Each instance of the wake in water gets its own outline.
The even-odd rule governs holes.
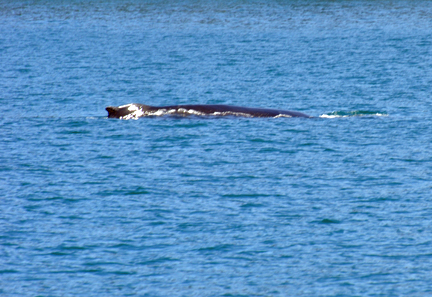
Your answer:
[[[383,116],[387,116],[389,115],[385,112],[377,111],[370,111],[359,110],[355,111],[347,111],[349,112],[343,111],[336,111],[331,113],[325,114],[318,116],[321,118],[335,118],[356,117],[374,117]]]

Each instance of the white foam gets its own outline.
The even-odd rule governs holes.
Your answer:
[[[329,115],[325,114],[318,116],[321,118],[339,118],[354,117],[358,117],[367,116],[365,117],[372,116],[388,116],[388,114],[382,113],[377,113],[373,114],[354,114],[336,115]]]
[[[328,115],[324,114],[319,116],[321,118],[337,118],[350,117],[347,115]]]

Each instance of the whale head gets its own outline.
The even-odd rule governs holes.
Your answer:
[[[115,107],[117,106],[110,106],[106,107],[106,109],[108,113],[108,118],[124,118],[132,114],[141,113],[150,110],[151,107],[146,105],[140,104],[132,103],[126,105]]]

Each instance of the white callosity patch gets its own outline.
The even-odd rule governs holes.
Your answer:
[[[137,106],[133,104],[130,104],[130,106],[128,108],[129,111],[136,111],[141,109]]]
[[[205,113],[197,111],[193,109],[191,109],[179,108],[176,112],[174,109],[174,113],[184,114],[197,115],[205,115]]]
[[[128,110],[133,112],[120,118],[121,119],[127,120],[131,119],[135,119],[135,120],[145,115],[145,113],[141,108],[136,105],[132,104],[128,104],[128,105],[121,106],[118,108],[123,108],[128,107]]]
[[[134,104],[127,104],[125,105],[120,106],[117,108],[121,109],[124,108],[129,107]]]
[[[246,113],[236,112],[229,111],[225,112],[215,112],[211,115],[218,116],[230,116],[230,115],[234,116],[249,117],[254,117],[251,115]]]
[[[134,112],[122,117],[119,118],[122,119],[127,120],[131,119],[135,119],[136,120],[144,115],[144,113],[140,110],[138,110]]]

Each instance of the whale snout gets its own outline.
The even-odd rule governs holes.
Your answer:
[[[117,107],[112,106],[108,106],[107,108],[106,106],[106,110],[108,113],[108,117],[110,118],[114,118],[118,117],[117,114],[119,110],[119,108]]]

